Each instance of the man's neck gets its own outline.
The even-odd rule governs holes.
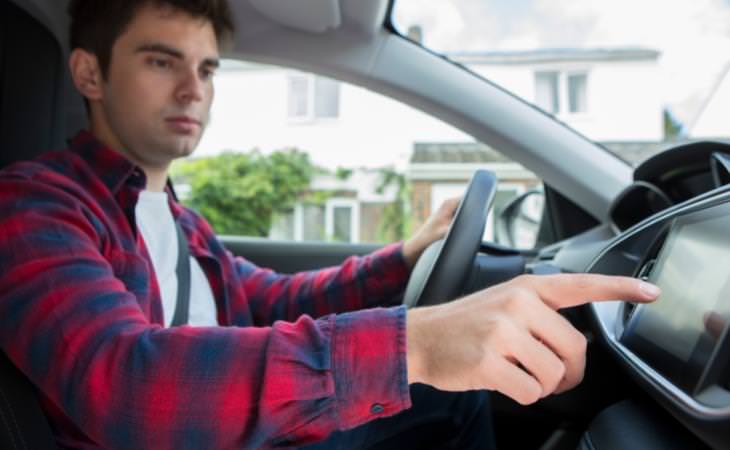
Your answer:
[[[147,183],[146,188],[148,191],[159,192],[163,192],[165,189],[167,181],[167,171],[158,172],[156,171],[151,171],[142,167],[145,173],[147,179]]]

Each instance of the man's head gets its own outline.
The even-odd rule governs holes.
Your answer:
[[[126,154],[135,162],[147,168],[164,169],[172,159],[190,154],[199,141],[208,120],[213,94],[212,76],[218,64],[220,44],[233,34],[233,22],[227,0],[70,0],[69,11],[72,19],[70,67],[75,84],[86,100],[89,108],[91,129],[105,143]]]

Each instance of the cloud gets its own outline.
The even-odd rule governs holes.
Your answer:
[[[730,59],[730,6],[726,0],[580,0],[397,0],[395,23],[423,25],[424,43],[435,50],[444,52],[463,51],[518,50],[545,48],[643,47],[661,51],[660,70],[665,101],[682,121],[690,120],[694,113],[692,105],[701,103]]]

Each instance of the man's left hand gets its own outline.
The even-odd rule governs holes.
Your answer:
[[[406,261],[411,269],[425,249],[434,242],[444,237],[452,221],[457,208],[460,202],[461,198],[452,198],[443,202],[435,213],[433,213],[411,238],[406,241],[403,246],[403,253]]]

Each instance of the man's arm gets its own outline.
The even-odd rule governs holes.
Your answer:
[[[132,253],[117,252],[112,260],[104,259],[99,249],[108,244],[96,215],[66,192],[26,180],[0,180],[0,260],[4,265],[0,278],[0,347],[50,401],[90,438],[103,448],[263,448],[276,442],[301,444],[322,438],[333,431],[395,413],[409,406],[405,361],[405,310],[401,308],[371,310],[314,320],[305,316],[294,323],[278,322],[270,327],[163,328],[149,322],[145,313],[146,265]]]
[[[569,323],[557,310],[582,304],[589,301],[620,300],[643,302],[653,301],[659,294],[658,287],[633,278],[583,274],[562,274],[546,276],[525,275],[468,296],[458,301],[431,307],[418,308],[408,311],[407,335],[408,339],[408,377],[410,383],[419,382],[429,384],[443,390],[458,391],[477,389],[497,390],[522,404],[531,404],[548,395],[570,389],[582,380],[585,363],[586,338]]]
[[[242,258],[230,258],[241,280],[241,284],[250,303],[250,309],[257,324],[266,325],[278,320],[295,320],[303,314],[318,317],[326,314],[347,312],[382,306],[393,306],[395,301],[399,300],[405,288],[410,271],[420,255],[430,244],[444,236],[447,231],[459,202],[458,197],[446,201],[441,206],[413,236],[402,244],[389,245],[369,255],[349,258],[340,266],[286,276],[258,267]]]

